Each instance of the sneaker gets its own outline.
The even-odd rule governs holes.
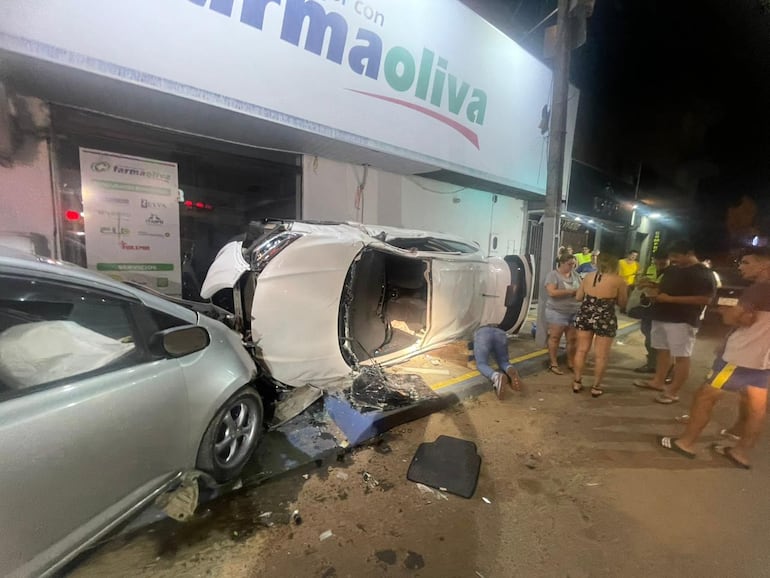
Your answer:
[[[504,377],[502,373],[496,372],[492,377],[492,382],[494,390],[499,400],[502,400],[504,396],[503,381]]]
[[[633,372],[638,373],[653,374],[656,370],[654,366],[650,366],[646,364],[637,368],[633,369]]]
[[[506,374],[508,379],[509,385],[513,391],[521,391],[522,383],[518,373],[514,367],[510,366],[506,371]]]

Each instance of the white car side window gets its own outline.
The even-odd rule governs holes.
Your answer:
[[[27,278],[0,278],[3,290],[0,296],[0,398],[77,376],[106,370],[111,367],[131,363],[137,350],[134,340],[135,331],[131,322],[128,303],[85,289]]]

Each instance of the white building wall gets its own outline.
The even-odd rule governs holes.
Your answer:
[[[17,97],[15,101],[14,116],[0,116],[0,129],[13,136],[14,145],[10,154],[0,159],[0,233],[33,233],[45,236],[51,255],[55,254],[54,210],[48,142],[36,132],[44,130],[47,123],[47,108],[39,100]],[[27,127],[23,133],[16,125],[15,118],[24,114],[24,123]]]
[[[302,215],[304,219],[354,221],[456,234],[476,243],[486,252],[493,255],[503,255],[521,252],[524,232],[526,201],[415,176],[404,176],[369,168],[363,194],[363,213],[355,191],[362,181],[363,167],[307,156],[303,160],[303,198]]]

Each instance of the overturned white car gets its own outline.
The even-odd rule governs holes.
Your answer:
[[[351,368],[373,362],[388,365],[458,339],[470,337],[479,325],[497,324],[506,331],[516,332],[526,318],[531,300],[533,265],[530,256],[485,257],[476,245],[449,235],[349,223],[330,223],[271,220],[253,224],[243,239],[230,242],[220,250],[203,283],[201,295],[234,311],[247,345],[275,380],[291,386],[321,385],[350,375]]]

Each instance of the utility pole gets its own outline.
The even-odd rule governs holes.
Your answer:
[[[552,269],[557,257],[557,250],[560,236],[561,206],[564,170],[569,84],[569,70],[571,46],[569,36],[570,29],[569,0],[558,0],[556,41],[553,78],[553,87],[549,139],[547,175],[540,270],[538,275],[539,291],[536,342],[541,347],[545,345],[547,338],[547,324],[545,318],[545,306],[547,295],[544,285],[546,276]]]

